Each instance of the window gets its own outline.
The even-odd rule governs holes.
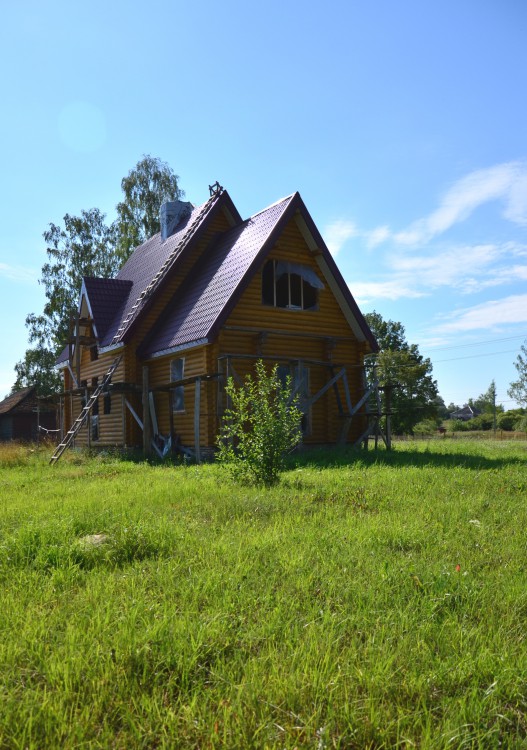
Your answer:
[[[90,347],[90,361],[94,361],[98,360],[98,349],[96,344],[95,344]]]
[[[105,391],[107,392],[104,392],[103,403],[103,412],[106,416],[107,415],[111,413],[111,394],[109,391]]]
[[[270,260],[265,265],[262,272],[262,303],[282,308],[302,310],[313,310],[318,308],[318,290],[325,287],[311,267],[295,263]]]
[[[90,421],[91,434],[91,438],[94,442],[99,440],[99,419],[98,415],[92,415]]]
[[[305,365],[291,363],[291,365],[279,365],[277,369],[277,375],[283,386],[287,384],[287,378],[290,377],[290,386],[292,392],[297,399],[297,404],[299,409],[302,413],[301,429],[304,436],[311,434],[311,407],[309,406],[310,392],[310,371]]]
[[[174,413],[185,411],[184,400],[184,385],[180,385],[172,388],[172,409]],[[182,380],[184,377],[184,358],[178,358],[170,361],[170,381],[174,382]]]

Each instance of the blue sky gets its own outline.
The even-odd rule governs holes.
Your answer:
[[[208,198],[208,185],[217,180],[226,187],[244,217],[298,189],[364,313],[373,310],[405,325],[408,340],[431,358],[442,398],[461,404],[485,391],[494,377],[500,402],[512,409],[506,390],[516,373],[513,363],[527,332],[527,9],[524,0],[358,1],[316,3],[270,0],[266,5],[234,1],[189,3],[164,1],[27,2],[3,4],[0,28],[2,168],[0,174],[0,315],[3,322],[0,362],[0,396],[8,394],[14,378],[13,366],[27,347],[25,315],[41,311],[45,299],[38,280],[45,257],[44,229],[64,216],[97,206],[112,220],[120,196],[120,181],[145,153],[162,158],[176,171],[188,199],[197,204]]]

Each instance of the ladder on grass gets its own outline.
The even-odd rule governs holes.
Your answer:
[[[52,465],[57,462],[67,448],[72,442],[86,421],[88,416],[92,409],[100,394],[110,381],[122,358],[122,353],[115,360],[110,367],[103,378],[102,382],[98,385],[83,408],[79,416],[75,421],[63,440],[57,447],[51,458],[49,463]]]

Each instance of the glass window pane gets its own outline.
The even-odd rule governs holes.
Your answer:
[[[299,274],[290,274],[290,307],[298,308],[302,308],[302,280]]]

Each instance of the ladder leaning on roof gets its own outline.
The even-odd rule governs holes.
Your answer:
[[[188,245],[198,230],[205,216],[210,212],[216,201],[223,191],[222,187],[218,185],[218,188],[201,208],[199,213],[172,253],[168,255],[161,267],[144,290],[140,294],[112,339],[112,345],[119,343],[121,337],[134,317],[141,304],[146,301],[155,288],[165,275],[171,265],[181,253],[184,247]]]
[[[79,416],[75,421],[63,440],[57,447],[50,460],[50,464],[56,463],[81,429],[94,405],[103,389],[107,386],[110,381],[122,358],[122,353],[114,361],[105,375],[101,383],[97,387],[82,410]]]

